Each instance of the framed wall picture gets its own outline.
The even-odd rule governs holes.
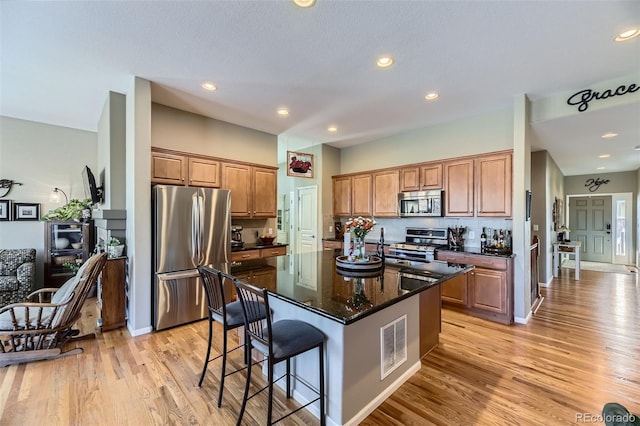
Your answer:
[[[0,200],[0,221],[7,221],[11,220],[11,201],[9,200]]]
[[[313,154],[299,153],[300,152],[287,151],[287,175],[297,177],[313,178],[313,170],[314,166],[313,159]]]
[[[40,219],[40,204],[36,203],[14,203],[13,216],[14,220],[19,221],[36,221]]]

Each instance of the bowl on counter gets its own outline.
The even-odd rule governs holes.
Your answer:
[[[258,245],[265,245],[263,246],[271,245],[273,244],[276,237],[260,237],[258,241]]]
[[[82,243],[73,243],[70,245],[74,248],[72,249],[78,249],[82,248]]]

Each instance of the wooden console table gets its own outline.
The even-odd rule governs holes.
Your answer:
[[[560,254],[573,254],[575,258],[575,280],[579,280],[580,266],[580,255],[581,241],[571,241],[569,242],[563,242],[561,243],[557,242],[553,244],[553,276],[558,278],[558,272],[561,265]]]
[[[126,257],[108,259],[99,279],[98,290],[98,300],[100,312],[100,317],[98,325],[105,331],[115,329],[126,325],[125,301]]]

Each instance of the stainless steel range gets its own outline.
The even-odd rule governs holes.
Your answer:
[[[393,258],[420,261],[430,261],[435,259],[435,255],[438,248],[448,248],[448,232],[446,228],[406,228],[405,238],[405,242],[391,244],[388,256]]]

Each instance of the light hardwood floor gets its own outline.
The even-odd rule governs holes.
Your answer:
[[[504,326],[444,310],[441,345],[424,359],[420,370],[364,421],[362,425],[516,425],[581,424],[598,415],[606,402],[618,402],[640,415],[640,287],[637,276],[581,271],[581,281],[571,281],[572,272],[563,269],[560,277],[541,290],[545,299],[535,316],[525,325]],[[235,424],[245,377],[241,373],[227,378],[222,409],[216,408],[218,364],[214,364],[201,389],[197,384],[207,340],[207,324],[202,322],[133,338],[123,329],[102,333],[97,339],[75,343],[85,348],[83,354],[62,359],[0,368],[0,425],[104,425],[189,424],[218,425]],[[245,424],[264,424],[266,398],[262,396],[249,401]],[[305,410],[282,424],[318,424]],[[95,321],[92,306],[87,306],[82,326],[91,328]],[[282,412],[282,405],[277,402],[275,411]],[[281,392],[276,400],[285,401]],[[240,353],[233,358],[241,363]]]

